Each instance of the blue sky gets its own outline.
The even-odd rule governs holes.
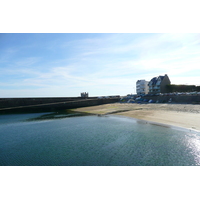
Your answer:
[[[56,34],[41,33],[36,34],[26,33],[13,33],[9,34],[3,33],[0,36],[0,97],[31,97],[58,96],[62,97],[67,96],[80,96],[80,92],[89,92],[89,96],[112,95],[123,95],[135,93],[135,84],[138,79],[150,80],[153,76],[168,74],[172,84],[189,84],[200,85],[200,34],[184,33],[169,34],[159,33],[155,34],[147,33],[121,33],[117,34],[103,33],[95,34],[97,33],[64,33]]]

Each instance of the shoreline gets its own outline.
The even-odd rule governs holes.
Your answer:
[[[71,109],[76,112],[84,112],[89,114],[106,115],[116,115],[134,118],[140,120],[145,121],[149,123],[154,124],[166,125],[175,127],[182,128],[194,131],[200,131],[200,121],[199,123],[200,115],[200,105],[186,104],[137,104],[117,103],[113,103],[111,104],[107,104],[95,106],[86,107]]]
[[[159,126],[165,128],[170,128],[183,131],[197,132],[200,133],[200,130],[199,130],[192,128],[188,128],[181,126],[169,124],[157,122],[156,121],[152,121],[141,119],[136,118],[132,117],[130,117],[123,115],[110,115],[112,116],[121,117],[135,120],[137,123],[148,124],[155,126]]]

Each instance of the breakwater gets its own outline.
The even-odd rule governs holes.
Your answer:
[[[44,112],[52,111],[82,107],[99,105],[103,104],[114,103],[119,101],[119,97],[102,98],[92,97],[87,98],[77,97],[67,97],[69,98],[61,97],[50,97],[48,98],[0,98],[0,113],[5,114],[5,113],[26,112],[40,112],[40,111]]]

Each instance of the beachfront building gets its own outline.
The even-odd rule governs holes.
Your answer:
[[[136,89],[137,95],[147,94],[149,92],[149,88],[148,83],[150,82],[143,80],[138,80],[136,83]]]
[[[149,83],[148,85],[149,87],[149,93],[151,94],[162,93],[166,93],[167,91],[167,90],[166,86],[169,85],[171,84],[169,83],[171,83],[169,78],[167,74],[163,75],[165,76],[160,76],[152,78]]]

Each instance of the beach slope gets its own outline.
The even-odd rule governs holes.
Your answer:
[[[131,117],[152,122],[181,127],[198,131],[200,131],[200,105],[184,104],[139,104],[115,103],[113,104],[107,104],[96,106],[85,107],[74,109],[73,110],[73,111],[80,112],[102,115],[112,114],[124,116]]]

